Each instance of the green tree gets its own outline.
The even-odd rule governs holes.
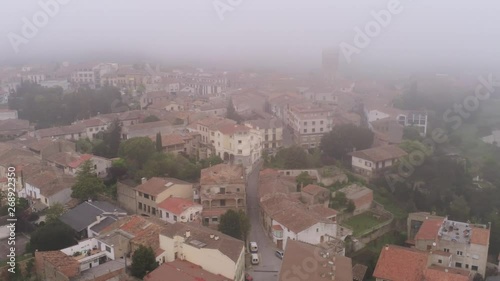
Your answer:
[[[38,228],[31,235],[30,241],[27,245],[26,250],[31,253],[35,253],[35,250],[44,251],[48,251],[59,250],[77,244],[76,240],[75,240],[73,235],[73,231],[70,227],[63,223],[59,221],[55,221],[53,222],[49,222]]]
[[[310,161],[308,160],[309,156],[307,152],[301,147],[297,146],[293,146],[279,150],[274,158],[272,165],[280,168],[289,169],[302,169],[309,168]]]
[[[297,186],[300,187],[304,187],[308,185],[313,183],[314,181],[314,180],[308,173],[304,171],[305,172],[301,172],[296,178]]]
[[[92,153],[93,147],[93,143],[87,138],[83,139],[79,139],[76,143],[76,148],[78,152],[83,154],[88,153]]]
[[[419,141],[423,139],[422,138],[419,131],[416,127],[410,126],[406,126],[408,127],[404,127],[403,132],[403,139],[415,141]]]
[[[155,154],[156,148],[154,142],[150,138],[146,137],[138,137],[134,138],[131,138],[120,144],[119,153],[120,157],[126,160],[127,164],[127,167],[139,170],[142,169],[146,162]]]
[[[332,199],[330,203],[331,208],[335,209],[339,209],[344,207],[348,204],[348,200],[345,193],[340,191],[336,191],[338,192],[335,192],[335,195]]]
[[[371,147],[375,136],[371,130],[350,124],[345,124],[343,125],[335,126],[331,132],[325,134],[321,139],[320,148],[326,156],[338,159],[342,159],[346,154],[354,151],[355,150],[363,150]]]
[[[223,163],[223,161],[219,156],[214,154],[209,157],[205,159],[203,159],[199,161],[201,165],[202,168],[206,168],[219,164]]]
[[[59,218],[64,212],[64,207],[63,205],[59,203],[56,203],[51,206],[45,211],[46,218],[46,222],[50,223],[53,222],[54,222],[59,219]]]
[[[162,138],[161,134],[159,131],[156,135],[156,139],[155,146],[156,144],[156,149],[158,152],[162,152],[163,151]]]
[[[237,239],[242,239],[242,230],[241,221],[239,213],[234,210],[230,209],[220,217],[220,222],[218,226],[218,230],[223,233]]]
[[[470,212],[470,208],[467,201],[465,200],[463,196],[455,196],[453,200],[450,204],[450,217],[455,220],[460,221],[467,221],[470,217],[469,218]]]
[[[143,123],[156,122],[161,120],[156,116],[154,115],[149,115],[149,116],[143,119],[142,122]]]
[[[102,140],[96,144],[93,148],[93,153],[96,155],[108,158],[113,158],[117,157],[120,144],[121,140],[121,131],[122,127],[119,120],[114,120],[112,124],[108,128],[108,129],[99,136]]]
[[[80,200],[95,199],[99,193],[104,192],[105,186],[101,179],[97,177],[94,171],[91,160],[87,160],[81,165],[80,169],[77,174],[76,181],[72,188],[72,192],[71,196]]]
[[[251,223],[249,218],[243,210],[239,210],[238,213],[240,222],[241,234],[241,239],[246,242],[247,240],[247,238],[251,228]]]
[[[352,213],[354,212],[356,207],[355,206],[354,202],[351,200],[349,200],[347,204],[347,206],[346,210],[348,213]]]
[[[142,279],[147,273],[152,271],[158,267],[158,263],[155,258],[154,250],[150,247],[146,247],[141,244],[138,249],[134,251],[132,257],[131,274],[136,277]]]

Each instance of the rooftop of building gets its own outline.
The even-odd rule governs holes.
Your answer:
[[[164,281],[167,275],[169,279],[175,280],[190,281],[229,281],[231,280],[222,276],[211,273],[205,270],[201,267],[187,261],[178,260],[174,260],[173,262],[164,263],[158,267],[153,271],[145,276],[143,280],[148,281]]]
[[[361,150],[349,153],[351,156],[367,160],[374,162],[385,161],[385,160],[398,159],[408,154],[396,145],[387,145],[383,146]]]
[[[207,227],[194,223],[188,223],[178,222],[161,231],[161,235],[171,238],[177,236],[181,236],[185,238],[185,244],[198,248],[214,249],[218,250],[236,263],[239,259],[241,254],[244,249],[244,242]]]
[[[339,255],[331,255],[323,251],[320,247],[295,240],[288,239],[286,249],[279,274],[278,280],[287,280],[296,267],[304,267],[304,260],[311,259],[319,263],[314,268],[314,270],[308,270],[308,281],[321,281],[325,280],[348,281],[353,281],[352,262],[350,258]]]
[[[165,210],[169,212],[177,215],[181,215],[183,212],[192,207],[200,207],[202,206],[196,203],[191,200],[183,199],[185,198],[179,198],[171,197],[166,199],[157,205],[157,207]]]
[[[354,183],[339,190],[337,191],[345,193],[347,198],[350,199],[356,199],[373,193],[374,192],[370,189],[364,186]]]
[[[172,186],[180,184],[181,185],[191,185],[193,184],[178,179],[172,178],[168,178],[152,177],[150,179],[134,188],[137,191],[145,193],[154,196],[158,196],[156,195],[160,194]]]
[[[387,245],[382,249],[375,269],[373,275],[375,278],[379,278],[384,280],[403,281],[419,281],[423,280],[423,276],[424,270],[427,266],[428,256],[427,252],[411,248],[407,248],[393,245]]]
[[[203,185],[228,184],[245,184],[246,180],[245,175],[245,171],[243,167],[239,165],[222,164],[218,164],[201,170],[200,184]]]

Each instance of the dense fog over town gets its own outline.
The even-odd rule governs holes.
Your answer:
[[[258,1],[210,1],[206,0],[186,1],[169,1],[155,0],[145,3],[133,0],[115,1],[66,1],[60,9],[36,35],[28,44],[21,44],[19,53],[15,54],[7,36],[0,43],[1,62],[25,63],[27,59],[46,60],[55,60],[62,58],[75,61],[111,57],[122,60],[155,58],[170,63],[197,62],[209,66],[240,66],[302,70],[317,68],[320,50],[326,46],[338,45],[342,41],[352,44],[356,26],[363,30],[366,24],[373,20],[372,12],[387,9],[388,1],[342,1],[320,0],[312,3],[298,0]],[[440,69],[453,69],[458,66],[466,66],[470,68],[491,67],[499,61],[494,55],[499,46],[498,32],[500,4],[495,1],[419,1],[401,0],[399,11],[360,54],[356,55],[355,62],[377,63],[387,68],[402,67],[417,67],[423,70],[430,66]],[[0,33],[7,35],[10,31],[22,36],[23,18],[33,21],[33,15],[41,9],[37,1],[7,1],[0,12]],[[229,2],[238,4],[233,7]]]
[[[386,281],[500,281],[500,16],[499,1],[431,0],[271,0],[34,0],[30,1],[3,1],[0,18],[0,280],[18,281]]]

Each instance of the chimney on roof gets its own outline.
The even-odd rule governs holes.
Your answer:
[[[189,238],[191,233],[190,232],[189,228],[187,231],[186,229],[185,236],[187,238]]]
[[[215,234],[214,236],[214,234],[210,234],[210,238],[213,239],[214,239]]]
[[[388,245],[386,245],[385,248],[386,252],[389,248]]]
[[[143,184],[147,182],[147,178],[146,177],[142,177],[141,180],[141,184]]]
[[[217,240],[219,240],[219,236],[217,235],[215,235],[214,239]]]

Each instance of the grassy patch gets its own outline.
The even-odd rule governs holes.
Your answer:
[[[358,215],[354,216],[343,222],[346,226],[350,227],[353,231],[353,235],[356,236],[361,233],[386,221],[386,219],[381,218],[377,217],[371,212],[365,212]]]
[[[393,214],[396,219],[406,219],[409,213],[402,208],[401,208],[392,196],[392,195],[387,193],[381,192],[378,190],[373,190],[374,194],[374,200],[383,205],[385,210]]]

